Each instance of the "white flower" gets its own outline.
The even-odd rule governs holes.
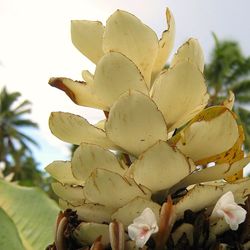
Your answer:
[[[129,225],[128,227],[128,231],[129,237],[133,240],[135,240],[136,244],[137,247],[142,248],[148,240],[152,234],[158,232],[158,226],[156,220],[155,214],[153,212],[150,208],[145,208],[139,217],[138,217],[133,220],[133,224]]]
[[[244,209],[236,203],[235,202],[233,194],[231,190],[220,197],[215,206],[211,215],[211,218],[224,218],[227,224],[229,224],[230,228],[233,230],[237,230],[239,225],[240,224],[245,221],[247,211]]]

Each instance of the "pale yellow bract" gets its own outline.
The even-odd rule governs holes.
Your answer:
[[[90,246],[94,249],[101,249],[110,246],[114,249],[135,249],[135,243],[128,239],[128,226],[146,210],[153,211],[159,230],[155,238],[158,249],[163,247],[171,233],[174,243],[178,242],[184,232],[192,245],[194,226],[184,222],[179,224],[174,233],[170,231],[175,221],[183,218],[185,211],[189,209],[196,213],[206,208],[208,218],[213,207],[221,196],[231,190],[237,204],[243,204],[250,193],[250,178],[236,179],[234,175],[241,176],[242,170],[250,161],[250,157],[245,157],[242,147],[244,136],[242,127],[238,125],[236,116],[232,111],[235,97],[231,91],[228,99],[218,106],[208,107],[209,95],[203,74],[204,66],[204,56],[198,40],[191,38],[181,46],[170,61],[169,56],[173,47],[175,34],[175,23],[172,13],[166,9],[167,28],[159,39],[154,31],[133,15],[123,10],[117,10],[110,16],[105,25],[96,21],[76,20],[71,22],[71,34],[72,42],[79,51],[96,65],[95,73],[83,69],[81,81],[75,81],[65,77],[51,78],[49,84],[63,91],[78,105],[100,109],[105,113],[106,119],[93,126],[84,118],[76,115],[62,112],[53,112],[50,117],[49,124],[52,133],[61,140],[79,146],[74,153],[71,161],[54,161],[46,169],[56,181],[51,186],[58,197],[61,208],[75,210],[81,223],[74,229],[73,235],[79,244]],[[218,235],[229,229],[229,225],[219,219],[209,226],[211,232],[207,244],[213,243]],[[60,230],[63,226],[59,223]]]

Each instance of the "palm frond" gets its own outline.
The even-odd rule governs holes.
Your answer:
[[[233,91],[235,95],[245,93],[243,92],[249,91],[250,93],[250,79],[246,80],[244,80],[237,82],[233,85],[231,86],[231,90]]]
[[[243,61],[237,63],[239,64],[235,65],[234,69],[231,74],[231,75],[227,77],[225,81],[229,84],[234,84],[234,82],[238,80],[240,78],[246,79],[246,77],[250,78],[250,57],[246,58],[243,58]]]
[[[244,65],[248,68],[244,63],[246,60],[242,53],[238,43],[234,41],[220,41],[214,33],[213,35],[215,42],[215,46],[212,52],[211,57],[211,61],[205,68],[205,76],[209,84],[216,87],[216,88],[221,90],[222,86],[231,84],[230,79],[234,79],[240,75],[244,74],[245,70],[242,70],[242,65]]]
[[[21,95],[19,92],[8,93],[6,87],[5,87],[1,90],[0,97],[0,112],[3,112],[7,110],[10,110],[12,105],[14,104]]]
[[[245,143],[244,141],[245,150],[249,151],[250,149],[250,111],[241,107],[238,108],[238,113],[240,120],[242,126],[243,126],[245,133]]]
[[[31,102],[27,100],[22,101],[20,104],[18,104],[13,110],[13,112],[17,112],[21,109],[23,108],[31,105]]]
[[[26,140],[35,146],[39,148],[40,147],[38,143],[33,139],[29,136],[21,132],[19,132],[19,135]]]
[[[236,99],[238,103],[243,104],[249,104],[250,102],[250,93],[249,93],[245,92],[247,93],[241,94],[236,95]]]
[[[27,127],[38,128],[38,124],[29,120],[30,119],[16,119],[12,121],[12,124],[19,127]]]

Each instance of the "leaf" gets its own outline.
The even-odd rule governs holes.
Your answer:
[[[25,249],[21,240],[18,233],[17,229],[15,225],[9,216],[5,213],[3,209],[0,208],[0,219],[1,223],[0,236],[0,243],[1,249],[21,250],[25,250]]]
[[[36,188],[30,188],[17,186],[17,185],[0,180],[0,206],[5,212],[12,220],[15,226],[19,236],[25,249],[30,250],[44,250],[47,245],[53,241],[54,230],[54,226],[55,222],[59,209],[55,203],[51,200],[40,190]],[[3,249],[13,249],[10,241],[7,248]],[[12,234],[11,236],[11,241],[15,238]],[[2,219],[1,221],[1,230],[2,228]]]
[[[237,95],[243,94],[250,91],[250,80],[242,80],[242,81],[235,83],[231,88],[232,91]],[[250,102],[250,99],[249,100]]]
[[[246,151],[249,151],[250,147],[250,128],[249,124],[250,120],[250,112],[244,108],[239,107],[238,109],[238,113],[240,120],[241,123],[244,129],[245,133],[245,140],[244,144]]]

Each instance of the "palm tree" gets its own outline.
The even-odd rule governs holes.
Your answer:
[[[209,105],[214,105],[219,104],[226,99],[230,89],[235,95],[236,99],[234,107],[234,110],[238,116],[244,128],[245,132],[245,150],[248,151],[250,150],[250,111],[247,107],[250,103],[250,57],[244,56],[242,52],[238,43],[234,41],[228,40],[223,41],[219,41],[216,35],[213,34],[215,46],[211,54],[211,59],[210,63],[206,64],[205,71],[205,75],[209,90],[211,96]]]
[[[28,127],[33,128],[38,128],[37,124],[26,118],[25,116],[31,112],[30,102],[26,100],[18,102],[18,98],[22,95],[18,92],[9,93],[4,86],[0,93],[0,162],[5,162],[6,166],[7,166],[6,171],[15,172],[17,179],[20,174],[21,168],[24,156],[31,156],[32,154],[30,147],[30,143],[31,144],[38,146],[37,142],[28,135],[21,130]]]

